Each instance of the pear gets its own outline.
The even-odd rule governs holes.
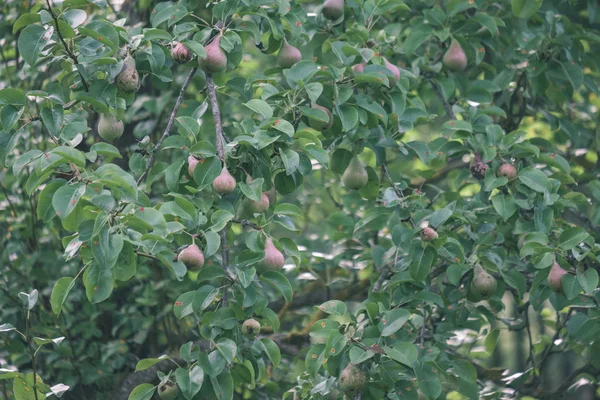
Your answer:
[[[263,213],[269,209],[270,203],[269,199],[264,191],[261,195],[261,201],[259,202],[252,200],[250,202],[250,208],[253,213]]]
[[[265,270],[271,270],[278,271],[282,269],[285,261],[283,254],[277,249],[273,243],[271,238],[268,238],[265,243],[265,256],[263,260],[262,259],[262,264]]]
[[[296,63],[302,60],[302,56],[299,50],[295,47],[291,45],[284,39],[284,41],[279,51],[277,59],[277,63],[280,67],[285,68],[290,68]]]
[[[339,386],[341,390],[345,393],[351,393],[355,392],[359,390],[363,387],[365,382],[365,378],[364,374],[356,364],[349,363],[344,369],[341,373],[339,379]]]
[[[359,189],[363,187],[367,184],[368,180],[368,175],[367,171],[360,161],[356,155],[351,160],[342,177],[342,181],[347,189]]]
[[[356,73],[363,73],[366,66],[366,64],[364,63],[360,63],[353,66],[352,65],[352,70]]]
[[[328,121],[324,122],[312,119],[309,119],[309,123],[310,127],[318,131],[321,131],[330,129],[333,124],[333,117],[331,112],[326,108],[322,106],[313,103],[312,108],[317,109],[324,111],[327,115],[328,117]]]
[[[547,279],[549,287],[556,292],[562,292],[562,276],[568,273],[555,261],[552,266]]]
[[[426,228],[423,228],[420,235],[422,240],[425,241],[431,241],[437,239],[439,235],[438,234],[434,229],[429,227],[424,227]]]
[[[204,59],[198,58],[198,65],[202,68],[207,72],[221,72],[225,70],[228,62],[226,53],[220,48],[221,33],[212,39],[212,42],[205,46],[206,58]]]
[[[176,260],[183,262],[189,270],[199,270],[204,264],[205,259],[203,254],[199,247],[195,243],[187,247],[180,252]]]
[[[398,81],[400,78],[400,71],[398,68],[398,67],[391,63],[385,58],[384,59],[383,57],[386,68],[393,74],[395,79],[394,82],[398,82]]]
[[[323,5],[322,9],[322,13],[324,17],[330,20],[336,20],[341,17],[344,13],[344,0],[326,0]]]
[[[199,162],[200,161],[193,156],[191,154],[188,158],[188,172],[191,178],[192,177],[193,179],[193,174],[195,169]]]
[[[268,199],[269,199],[269,203],[270,205],[274,205],[276,203],[277,197],[277,191],[274,184],[272,184],[271,188],[267,191],[265,193]]]
[[[495,278],[484,270],[482,266],[478,264],[474,269],[474,275],[470,286],[471,290],[475,296],[479,295],[482,299],[486,299],[490,298],[495,291],[497,286],[497,283]]]
[[[517,176],[517,171],[515,167],[512,164],[508,163],[503,163],[498,169],[496,174],[500,177],[507,177],[509,181],[510,180],[514,180]]]
[[[223,166],[221,173],[216,177],[212,184],[215,191],[220,194],[229,194],[234,190],[236,186],[236,182],[233,176],[229,172],[225,166]]]
[[[460,44],[456,39],[452,39],[451,44],[449,48],[443,57],[443,64],[449,69],[453,71],[462,71],[466,68],[467,64],[467,58],[465,53]]]
[[[124,61],[122,68],[118,75],[115,78],[115,83],[119,90],[125,93],[133,93],[137,91],[139,86],[139,75],[135,65],[135,60],[131,56],[127,56]]]
[[[170,381],[168,381],[161,383],[158,387],[158,391],[159,397],[163,400],[174,400],[177,396],[179,392],[179,389],[177,385]]]
[[[101,114],[98,123],[97,130],[100,137],[106,141],[111,142],[119,138],[123,134],[124,130],[124,125],[122,121],[117,121],[115,117],[111,114]]]
[[[247,336],[251,338],[255,338],[260,332],[261,327],[259,322],[256,320],[252,318],[245,320],[243,324],[242,325],[242,333]]]
[[[175,41],[172,45],[170,51],[172,59],[177,63],[181,64],[189,62],[192,58],[192,54],[190,50],[184,45],[180,42]]]
[[[479,153],[475,153],[475,156],[474,161],[471,166],[470,170],[473,176],[477,179],[482,179],[486,176],[485,175],[488,168],[488,165],[482,161],[482,159]]]

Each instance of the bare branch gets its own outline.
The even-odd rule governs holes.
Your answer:
[[[151,168],[155,160],[157,152],[166,138],[169,137],[176,115],[181,104],[185,93],[191,81],[197,70],[197,67],[194,67],[190,72],[183,85],[181,89],[164,132],[163,134],[152,150],[151,155],[146,164],[146,169],[142,175],[138,178],[137,183],[138,185],[144,180]]]

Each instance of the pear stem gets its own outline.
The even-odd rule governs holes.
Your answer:
[[[198,68],[196,67],[191,70],[184,83],[181,89],[164,132],[163,134],[152,150],[149,158],[146,163],[146,169],[142,175],[138,178],[137,183],[138,185],[144,180],[151,168],[155,160],[157,151],[159,150],[162,144],[170,134],[177,112],[183,100],[184,95],[190,83]]]

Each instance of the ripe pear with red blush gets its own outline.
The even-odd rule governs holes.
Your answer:
[[[439,235],[438,234],[434,229],[429,227],[424,227],[426,228],[423,228],[420,235],[422,240],[425,241],[431,241],[437,239]]]
[[[265,243],[265,256],[263,260],[262,259],[262,264],[265,270],[278,271],[282,269],[285,261],[284,255],[275,247],[271,238],[268,238]]]
[[[555,292],[562,292],[563,287],[562,282],[562,277],[568,273],[555,261],[552,266],[547,279],[549,287]]]
[[[193,271],[198,270],[204,265],[205,259],[203,253],[200,249],[196,244],[191,244],[181,251],[178,256],[177,260],[183,263],[188,269]]]
[[[277,59],[277,63],[280,67],[285,68],[291,68],[293,65],[302,60],[302,55],[299,50],[295,47],[291,45],[284,39],[283,43],[279,51]]]
[[[263,192],[261,195],[261,200],[259,201],[250,200],[250,208],[253,213],[263,213],[269,209],[270,203],[268,196]]]
[[[356,73],[363,73],[366,66],[366,64],[364,63],[360,63],[353,66],[352,65],[352,70]]]
[[[220,46],[221,34],[219,34],[207,45],[205,47],[206,56],[205,59],[198,58],[199,66],[207,72],[220,72],[224,71],[227,67],[227,61],[228,63],[227,55]]]
[[[504,163],[498,168],[497,173],[498,177],[507,177],[509,181],[514,179],[518,176],[516,168],[511,164],[509,163]]]
[[[231,175],[224,165],[221,172],[214,180],[212,185],[215,191],[220,194],[228,194],[234,191],[236,186],[236,182],[235,178]]]
[[[391,63],[385,58],[383,58],[386,67],[393,75],[395,79],[394,82],[398,82],[400,78],[400,71],[398,67]]]
[[[449,48],[443,57],[443,64],[449,69],[456,72],[462,71],[466,68],[467,64],[467,58],[465,53],[460,44],[456,39],[452,39],[451,44]]]
[[[200,161],[193,156],[191,155],[189,156],[188,157],[188,170],[189,176],[193,178],[193,174],[195,169],[199,162]]]

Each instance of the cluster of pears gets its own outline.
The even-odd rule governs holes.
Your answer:
[[[450,46],[444,55],[442,60],[444,65],[450,70],[457,72],[462,71],[466,68],[467,64],[467,58],[465,53],[459,42],[453,38]]]
[[[350,363],[342,370],[339,379],[339,386],[342,391],[346,394],[352,395],[361,390],[364,385],[365,381],[365,375],[356,364]]]
[[[495,278],[484,269],[481,265],[477,264],[474,269],[473,277],[471,281],[470,288],[471,293],[477,298],[484,300],[490,298],[496,290],[497,282]]]
[[[342,177],[342,181],[346,188],[351,189],[361,189],[367,184],[368,180],[368,173],[366,169],[359,159],[357,155],[354,155],[349,164],[345,170]]]
[[[178,386],[172,382],[167,380],[167,381],[159,383],[158,390],[159,397],[163,400],[174,400],[177,396],[179,392]]]

